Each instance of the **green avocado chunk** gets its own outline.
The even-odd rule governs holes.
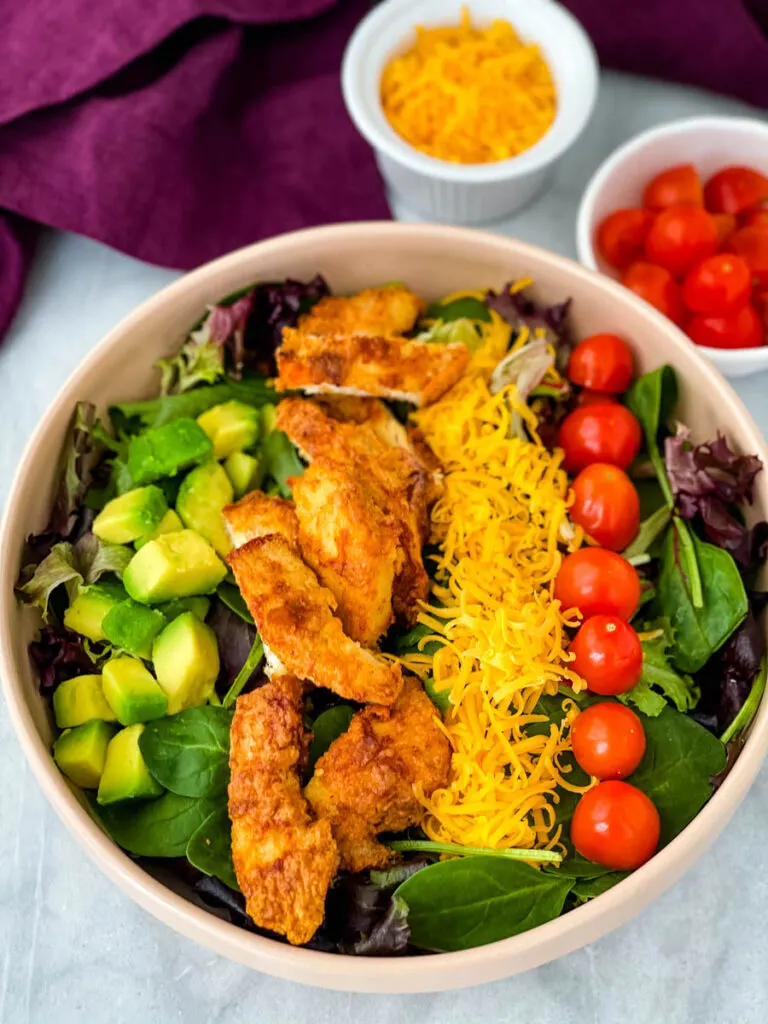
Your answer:
[[[195,468],[186,476],[181,485],[176,504],[176,509],[185,526],[196,531],[211,544],[219,556],[224,557],[230,552],[232,546],[227,533],[222,509],[234,500],[233,487],[224,469],[218,462],[212,461]]]
[[[54,692],[52,701],[56,725],[61,729],[73,728],[95,719],[111,722],[118,720],[106,699],[103,690],[101,674],[86,674],[69,679],[60,683]]]
[[[158,682],[168,696],[168,714],[174,714],[185,709],[203,704],[211,698],[219,671],[219,653],[215,635],[210,627],[203,623],[190,611],[174,619],[156,639],[153,651],[153,665]]]
[[[147,536],[157,528],[168,510],[167,502],[163,493],[157,486],[147,486],[131,490],[109,501],[93,522],[93,533],[103,541],[115,544],[125,544]]]
[[[168,700],[163,690],[140,660],[125,655],[110,659],[104,666],[102,672],[102,684],[105,697],[120,723],[125,726],[146,722],[164,716],[168,711]]]
[[[159,610],[153,609],[128,598],[110,610],[103,620],[102,627],[105,636],[113,645],[141,658],[150,659],[154,640],[166,625],[166,616]]]
[[[94,719],[86,723],[65,731],[55,742],[53,748],[53,757],[61,772],[78,786],[87,789],[96,789],[99,784],[105,764],[108,746],[115,732],[114,727],[100,719]]]
[[[139,748],[139,738],[144,728],[144,724],[134,724],[118,732],[108,744],[106,759],[98,788],[97,801],[102,806],[129,799],[148,798],[160,796],[164,791],[164,787],[158,783],[149,771]]]
[[[119,583],[101,582],[80,588],[74,600],[64,613],[63,622],[65,626],[95,642],[106,639],[102,627],[104,619],[110,610],[126,598],[126,592]]]
[[[136,485],[148,484],[167,476],[171,476],[209,457],[213,450],[212,442],[194,419],[179,418],[159,427],[149,429],[131,438],[128,451],[127,470]]]
[[[142,603],[155,604],[212,592],[225,577],[227,570],[209,543],[196,530],[186,529],[161,536],[143,546],[134,556],[124,572],[123,583],[130,597]]]
[[[214,458],[223,459],[235,452],[251,447],[258,441],[261,429],[260,415],[259,410],[236,400],[231,400],[206,410],[197,418],[197,422],[212,441]]]
[[[135,548],[138,550],[149,541],[165,534],[178,531],[183,529],[183,525],[177,513],[172,509],[168,509],[157,527],[149,534],[135,541]]]
[[[224,468],[232,484],[235,498],[238,499],[260,486],[263,476],[262,464],[258,458],[246,452],[234,452],[225,460]]]

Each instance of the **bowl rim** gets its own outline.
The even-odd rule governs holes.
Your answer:
[[[395,132],[382,113],[383,125],[372,116],[359,87],[360,70],[366,63],[369,45],[385,30],[390,20],[405,11],[412,12],[411,31],[419,19],[419,10],[425,0],[382,0],[360,21],[348,42],[342,60],[342,92],[347,111],[359,132],[376,151],[413,171],[433,179],[454,183],[479,184],[510,180],[545,168],[561,157],[574,143],[588,123],[596,103],[599,81],[599,66],[596,52],[591,39],[582,25],[570,11],[556,0],[538,0],[533,7],[542,20],[553,17],[570,37],[573,53],[580,63],[579,84],[582,91],[578,116],[566,121],[558,110],[551,126],[538,142],[517,156],[487,164],[454,164],[420,152]],[[465,6],[472,10],[472,0],[466,0]]]
[[[713,115],[700,115],[691,117],[681,118],[648,128],[632,137],[612,151],[599,165],[590,178],[580,200],[576,221],[576,246],[579,263],[591,270],[602,274],[597,262],[593,243],[594,225],[594,209],[598,198],[609,178],[630,158],[655,139],[686,134],[703,128],[713,131],[739,132],[744,131],[763,136],[768,146],[768,122],[743,116]],[[755,362],[764,362],[768,367],[768,344],[755,348],[721,349],[697,345],[697,350],[716,363],[724,359],[736,372],[754,367]]]
[[[667,334],[671,328],[666,318],[612,280],[539,247],[480,230],[437,225],[384,222],[360,222],[295,231],[231,252],[170,283],[119,321],[77,366],[49,405],[25,447],[8,496],[0,528],[0,675],[10,718],[24,754],[49,803],[99,868],[138,904],[182,934],[238,962],[289,980],[331,989],[387,993],[441,991],[506,977],[578,949],[618,926],[676,881],[720,832],[756,776],[768,748],[768,695],[762,701],[738,760],[721,786],[688,826],[672,842],[632,875],[598,898],[530,932],[464,951],[397,958],[351,957],[294,947],[244,930],[189,902],[144,871],[99,828],[55,765],[36,728],[13,664],[11,637],[19,613],[12,590],[18,571],[20,552],[9,543],[19,517],[17,498],[31,464],[44,458],[49,423],[65,405],[73,405],[81,380],[98,366],[102,356],[136,328],[147,315],[182,296],[196,295],[209,278],[215,278],[221,270],[247,263],[253,252],[279,257],[298,243],[356,241],[375,244],[378,238],[420,236],[440,250],[452,245],[487,251],[491,247],[519,258],[546,256],[547,261],[575,277],[609,293],[619,304],[628,303]],[[698,364],[703,378],[752,436],[756,449],[765,453],[759,432],[743,403],[720,373],[686,345],[686,356]],[[683,335],[676,339],[674,328],[669,341],[680,346]],[[551,941],[558,945],[555,954],[549,951]],[[431,979],[424,983],[425,966]],[[631,902],[635,909],[621,911]]]

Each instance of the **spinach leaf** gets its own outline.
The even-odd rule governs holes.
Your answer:
[[[222,700],[223,708],[228,709],[233,705],[248,682],[259,667],[264,657],[264,647],[258,632],[255,636],[250,652]]]
[[[648,554],[670,523],[672,513],[669,506],[663,505],[641,522],[636,537],[622,553],[626,559],[631,559],[641,555]]]
[[[570,894],[577,902],[582,903],[601,895],[628,876],[630,872],[623,871],[605,872],[599,876],[588,878],[583,878],[576,881]]]
[[[193,797],[213,796],[224,792],[229,782],[229,740],[232,711],[212,706],[202,706],[188,709],[177,714],[147,723],[139,739],[140,750],[152,775],[167,789],[178,796]]]
[[[196,830],[189,840],[186,850],[186,857],[192,865],[205,874],[216,877],[230,888],[239,891],[239,887],[233,865],[231,839],[231,825],[226,806],[223,805],[211,813]]]
[[[654,717],[661,713],[669,700],[681,713],[693,709],[698,702],[700,694],[692,678],[686,675],[681,675],[671,666],[669,650],[674,648],[673,634],[668,620],[662,619],[638,629],[641,634],[650,634],[641,641],[643,660],[641,680],[633,688],[617,698],[624,704],[632,703],[647,716]]]
[[[433,841],[428,839],[404,839],[387,841],[383,844],[397,852],[413,852],[435,857],[445,854],[468,857],[477,856],[496,857],[527,862],[561,863],[562,855],[551,850],[512,848],[473,847],[446,842]]]
[[[446,303],[440,302],[430,304],[427,310],[427,318],[441,320],[445,322],[449,322],[461,319],[465,319],[486,322],[491,322],[491,315],[484,302],[471,296],[466,296]]]
[[[277,486],[277,493],[282,497],[289,500],[292,496],[291,489],[287,481],[291,477],[302,475],[305,467],[299,458],[295,447],[284,432],[277,430],[272,430],[262,442],[261,455],[265,472],[265,476],[274,481]]]
[[[224,582],[217,589],[216,593],[224,604],[228,608],[247,623],[253,625],[254,621],[238,588],[232,584]]]
[[[340,704],[329,708],[321,713],[315,720],[312,727],[313,735],[309,748],[307,768],[307,773],[311,775],[317,762],[329,748],[335,739],[347,731],[355,712],[349,705]]]
[[[763,657],[759,671],[754,681],[746,700],[721,737],[721,742],[727,744],[747,727],[756,712],[765,691],[768,665]]]
[[[666,507],[666,501],[663,493],[655,476],[651,479],[643,479],[632,477],[631,467],[628,473],[632,478],[640,500],[640,510],[641,520],[645,520],[660,508]]]
[[[185,857],[188,841],[202,823],[217,807],[212,799],[199,799],[168,792],[154,800],[122,802],[104,807],[95,807],[96,814],[113,840],[121,847],[134,855],[152,857]]]
[[[678,387],[676,374],[672,366],[664,365],[638,378],[626,394],[626,404],[641,424],[644,432],[648,454],[656,472],[658,481],[668,505],[672,507],[673,497],[660,448],[660,432],[665,428],[678,399]]]
[[[425,692],[432,702],[444,717],[451,708],[450,692],[450,688],[437,688],[431,674],[424,679],[423,684]]]
[[[420,948],[436,951],[452,951],[473,948],[521,933],[555,918],[561,913],[567,896],[573,885],[573,879],[547,874],[521,862],[491,857],[456,858],[430,865],[402,883],[394,894],[407,905],[412,944]]]
[[[196,419],[199,415],[215,405],[234,399],[259,407],[276,400],[277,394],[261,376],[246,377],[240,381],[231,380],[218,384],[202,386],[186,392],[142,401],[115,404],[109,408],[109,415],[118,434],[134,434],[148,428],[156,428],[179,418],[189,418]]]

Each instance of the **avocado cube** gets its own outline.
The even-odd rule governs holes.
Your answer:
[[[196,531],[211,544],[219,556],[224,557],[230,552],[232,546],[226,530],[222,509],[234,500],[234,494],[231,482],[224,469],[218,462],[212,461],[195,468],[185,478],[181,485],[176,504],[176,509],[185,526]]]
[[[260,486],[263,476],[262,464],[258,458],[247,452],[234,452],[225,460],[224,467],[233,487],[235,499],[238,499]]]
[[[172,476],[184,469],[210,457],[213,450],[212,442],[194,419],[179,418],[159,427],[149,429],[131,439],[128,452],[127,469],[136,485],[148,484],[167,476]]]
[[[96,789],[100,782],[106,759],[108,746],[115,732],[114,727],[100,719],[95,719],[63,732],[53,745],[53,757],[61,772],[78,786],[87,789]]]
[[[152,532],[145,536],[136,540],[134,546],[138,550],[149,541],[168,533],[175,532],[183,529],[183,525],[177,513],[172,509],[168,509],[159,524]]]
[[[158,610],[161,611],[167,623],[169,623],[182,614],[189,611],[193,612],[201,621],[205,621],[210,607],[210,600],[202,596],[196,596],[180,599],[178,599],[159,606]]]
[[[119,583],[101,582],[80,588],[74,600],[64,612],[63,621],[65,626],[95,642],[106,639],[102,628],[103,620],[112,608],[126,598],[126,592]]]
[[[133,657],[121,656],[111,659],[103,666],[102,681],[104,695],[120,723],[125,726],[146,722],[164,716],[168,711],[168,701],[164,691],[141,661]]]
[[[86,674],[69,679],[60,683],[54,692],[52,701],[56,725],[61,729],[73,728],[95,719],[111,722],[118,720],[104,695],[101,674]]]
[[[112,738],[107,749],[105,762],[98,788],[97,801],[100,805],[108,805],[122,800],[157,797],[164,793],[164,788],[151,774],[141,753],[139,739],[144,728],[144,724],[135,724],[121,730]]]
[[[276,406],[270,403],[266,403],[261,409],[261,434],[262,438],[266,437],[276,429]]]
[[[113,645],[141,658],[150,659],[154,640],[166,625],[166,618],[160,610],[152,609],[128,598],[110,610],[103,620],[102,627],[105,636]]]
[[[147,486],[131,490],[109,501],[95,519],[92,528],[95,535],[105,542],[116,544],[130,543],[151,533],[158,527],[168,509],[165,497],[160,489],[154,486]]]
[[[134,556],[124,572],[123,583],[130,597],[139,602],[149,604],[167,602],[174,599],[211,593],[225,577],[227,570],[208,542],[196,531],[186,529],[159,537],[143,546]]]
[[[215,406],[204,412],[197,418],[197,422],[212,441],[214,458],[223,459],[233,453],[251,447],[259,440],[261,425],[259,410],[236,400],[231,400]]]
[[[174,619],[159,636],[155,642],[153,653],[153,665],[158,682],[168,696],[168,713],[173,714],[185,709],[203,704],[212,696],[219,671],[219,655],[217,641],[212,629],[201,621],[190,611]]]

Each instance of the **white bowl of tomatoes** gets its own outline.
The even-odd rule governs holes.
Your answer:
[[[722,372],[734,378],[768,369],[768,123],[745,118],[701,117],[671,122],[638,135],[617,150],[597,169],[583,196],[577,220],[577,248],[582,264],[619,280],[672,319]]]

